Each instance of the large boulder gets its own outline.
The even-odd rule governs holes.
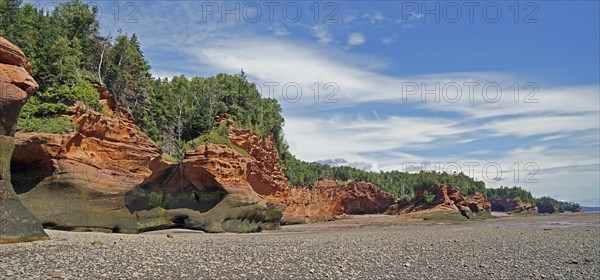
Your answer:
[[[22,204],[15,192],[11,182],[10,163],[14,147],[14,136],[19,113],[29,97],[37,90],[38,86],[34,79],[30,76],[31,67],[26,57],[20,49],[4,38],[0,36],[0,243],[26,241],[48,238],[39,220],[28,211]]]
[[[477,213],[482,213],[489,212],[491,209],[491,204],[482,193],[476,193],[470,196],[463,197],[468,207],[472,212]]]

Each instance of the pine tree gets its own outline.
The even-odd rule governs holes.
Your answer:
[[[108,88],[115,96],[120,105],[126,109],[130,110],[136,119],[143,119],[145,110],[142,107],[146,102],[150,94],[149,88],[151,79],[150,66],[144,58],[140,49],[139,42],[135,33],[130,39],[125,35],[118,35],[115,45],[111,49],[109,57],[107,60],[107,69],[104,81]]]
[[[46,62],[47,62],[46,84],[49,86],[54,86],[65,85],[72,86],[76,84],[79,78],[80,63],[84,54],[80,50],[79,40],[75,38],[71,45],[66,37],[60,37],[50,47],[48,50]]]
[[[14,37],[18,31],[14,25],[14,23],[18,21],[19,14],[18,11],[22,3],[22,0],[0,0],[0,34],[4,36],[10,37]]]

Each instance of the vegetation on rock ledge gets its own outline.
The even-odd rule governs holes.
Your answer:
[[[40,86],[40,90],[26,105],[20,118],[19,127],[22,131],[61,133],[71,131],[73,127],[60,118],[75,101],[81,101],[90,109],[101,111],[97,92],[91,83],[104,84],[115,97],[120,108],[131,112],[138,126],[161,147],[165,153],[180,159],[186,143],[204,135],[210,138],[217,127],[215,120],[216,116],[226,115],[234,120],[238,126],[252,129],[265,136],[271,132],[278,141],[280,154],[286,153],[287,147],[283,138],[283,119],[280,105],[273,99],[262,98],[255,84],[248,82],[243,71],[237,75],[219,74],[213,77],[196,77],[189,79],[181,75],[170,79],[152,78],[150,67],[143,55],[137,35],[118,34],[115,39],[98,34],[97,8],[78,0],[57,4],[55,9],[48,13],[38,10],[30,3],[22,4],[21,0],[0,0],[0,18],[10,21],[0,20],[0,34],[21,47],[30,59],[33,67],[33,76]],[[52,123],[52,129],[43,128],[42,123]]]

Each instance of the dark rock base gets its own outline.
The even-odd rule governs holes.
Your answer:
[[[10,182],[5,180],[0,180],[0,243],[10,243],[19,242],[40,240],[49,238],[42,228],[40,220],[31,214],[22,204],[14,191]]]

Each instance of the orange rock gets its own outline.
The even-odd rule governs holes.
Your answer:
[[[150,163],[155,159],[160,158],[160,152],[157,146],[137,128],[131,119],[121,112],[113,117],[108,117],[94,111],[86,110],[82,103],[78,103],[70,109],[70,118],[77,127],[77,132],[62,134],[24,133],[17,133],[15,137],[15,156],[12,161],[12,165],[34,168],[42,168],[50,171],[66,173],[74,179],[87,182],[87,187],[99,192],[111,193],[127,191],[139,184],[151,174]]]
[[[479,193],[475,193],[474,195],[470,196],[465,199],[468,204],[468,207],[474,212],[490,211],[491,209],[491,203],[487,200],[483,194]]]
[[[390,205],[394,202],[395,198],[372,184],[363,182],[327,180],[317,181],[316,187],[312,189],[304,188],[291,188],[285,202],[286,206],[284,213],[284,219],[304,221],[323,220],[328,220],[344,214],[363,214],[382,213],[386,211]]]
[[[16,66],[24,68],[30,75],[31,73],[32,67],[24,53],[17,46],[13,44],[2,36],[0,36],[0,64],[7,64]]]
[[[265,139],[253,131],[246,129],[236,129],[232,126],[228,131],[229,137],[233,144],[245,150],[254,160],[249,163],[245,175],[246,179],[250,184],[256,193],[272,201],[282,202],[289,190],[289,183],[285,175],[285,170],[280,164],[275,140],[272,133]]]
[[[16,129],[16,125],[19,114],[22,107],[28,99],[37,89],[38,85],[25,69],[19,66],[0,63],[0,112],[2,112],[2,116],[0,119],[0,135],[8,135],[13,136]]]
[[[285,204],[284,219],[306,221],[327,220],[350,214],[384,213],[394,201],[394,197],[369,183],[361,182],[326,180],[319,181],[314,189],[292,187],[285,176],[285,170],[280,164],[275,140],[271,134],[266,139],[248,129],[236,129],[232,126],[229,130],[229,137],[233,144],[247,151],[254,160],[247,163],[245,176],[247,181],[255,192],[268,201]]]

